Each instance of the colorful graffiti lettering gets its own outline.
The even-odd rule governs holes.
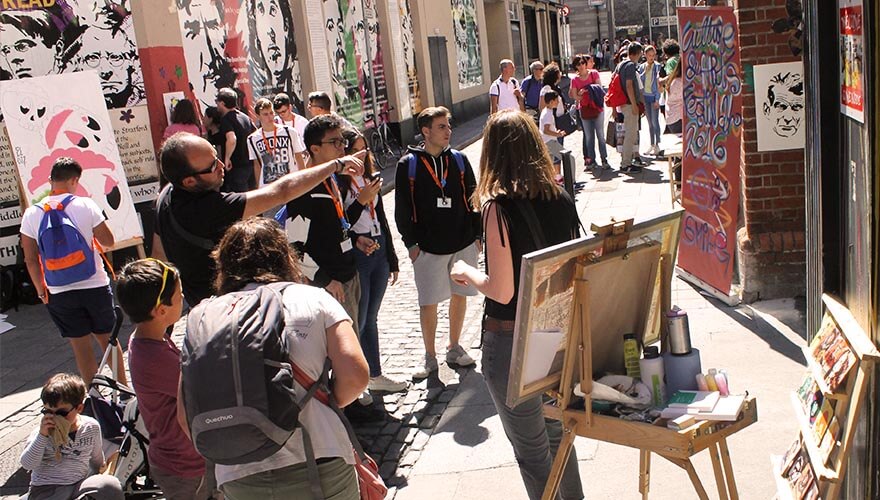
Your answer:
[[[697,248],[702,253],[710,255],[717,259],[718,263],[728,267],[730,260],[730,253],[728,250],[728,241],[726,233],[722,226],[715,226],[690,214],[686,214],[684,218],[684,225],[682,235],[682,244]]]

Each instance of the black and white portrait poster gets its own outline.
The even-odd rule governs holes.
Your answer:
[[[803,70],[802,62],[754,65],[755,99],[758,151],[771,151],[805,148],[805,104]]]

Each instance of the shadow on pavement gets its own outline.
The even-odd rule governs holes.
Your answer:
[[[475,447],[489,439],[489,430],[482,423],[497,414],[484,379],[480,372],[473,371],[463,378],[458,393],[450,404],[444,419],[440,423],[434,431],[434,434],[452,432],[454,441],[462,446]]]
[[[30,473],[20,467],[13,475],[9,477],[3,485],[0,485],[0,495],[4,496],[9,495],[15,497],[26,494],[27,493],[30,480]]]

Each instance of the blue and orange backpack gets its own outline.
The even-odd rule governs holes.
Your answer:
[[[86,239],[66,212],[66,208],[75,197],[69,194],[54,207],[48,202],[43,205],[44,213],[39,227],[37,240],[42,267],[46,284],[53,286],[63,286],[86,280],[94,275],[97,271],[93,255],[94,249]]]

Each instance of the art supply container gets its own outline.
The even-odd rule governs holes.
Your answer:
[[[624,335],[624,341],[623,346],[625,367],[627,376],[635,378],[640,378],[640,351],[637,339],[635,333],[629,333]]]
[[[696,379],[696,375],[702,373],[701,364],[700,353],[698,349],[694,348],[688,354],[682,355],[677,355],[667,352],[663,354],[667,393],[672,394],[680,390],[699,390]]]
[[[688,317],[686,311],[676,308],[666,312],[666,317],[668,329],[668,338],[669,350],[672,354],[683,355],[688,354],[691,350],[691,343],[689,330]]]
[[[652,406],[659,408],[664,407],[666,400],[666,385],[663,358],[660,356],[658,347],[654,346],[650,346],[644,348],[644,357],[640,361],[640,368],[641,380],[650,388],[652,395]]]

